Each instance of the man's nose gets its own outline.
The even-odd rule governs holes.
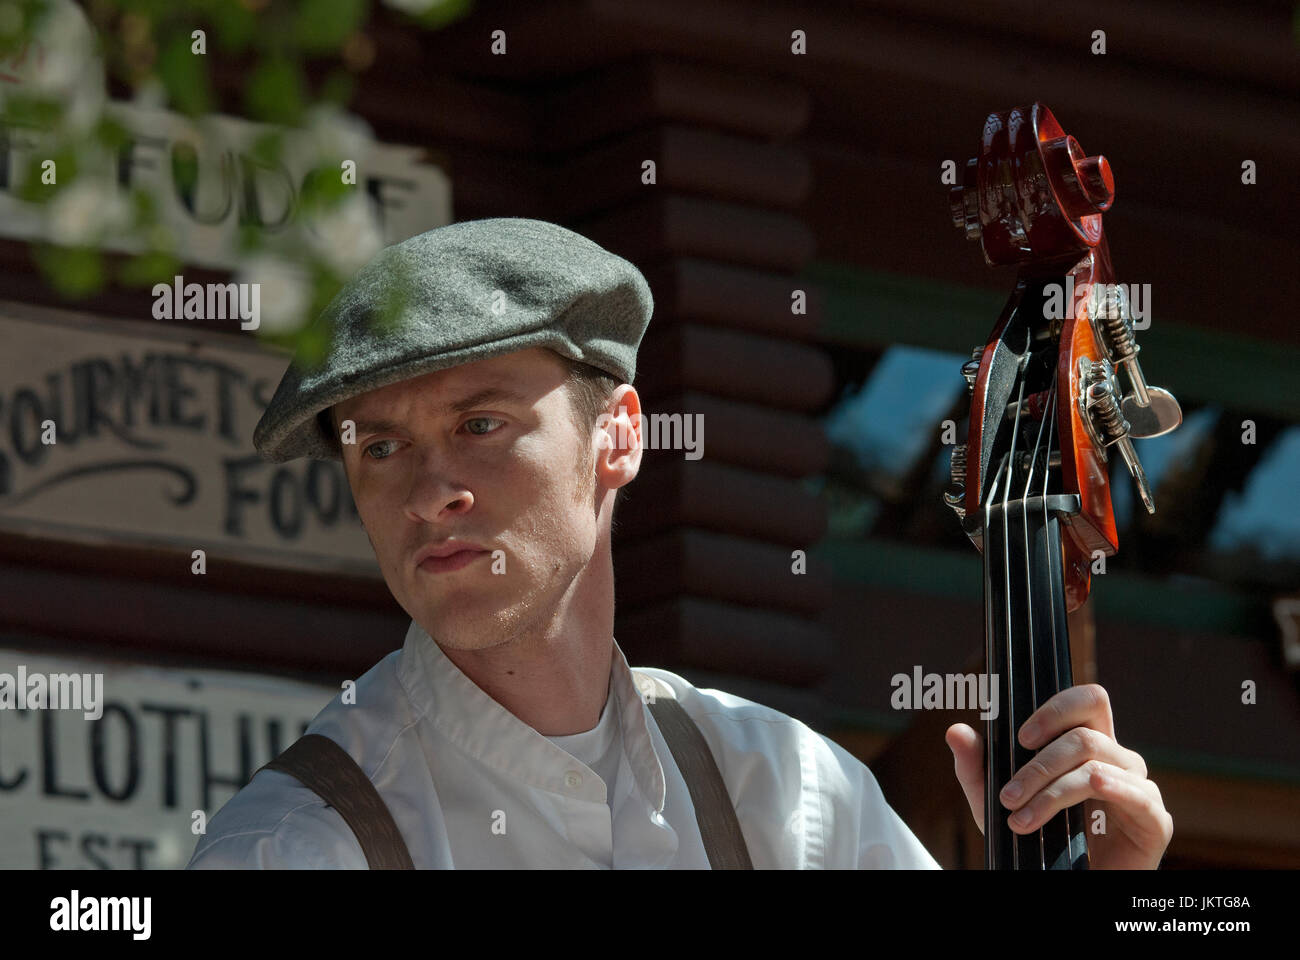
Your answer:
[[[453,514],[470,512],[475,502],[475,496],[464,481],[455,479],[447,471],[445,465],[439,466],[424,462],[417,467],[417,475],[413,478],[406,505],[407,512],[414,519],[425,522],[435,522]]]

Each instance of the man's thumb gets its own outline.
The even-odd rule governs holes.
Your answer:
[[[982,831],[984,815],[984,797],[982,740],[978,733],[968,725],[959,723],[947,728],[945,739],[953,755],[955,773],[969,804],[974,819]]]

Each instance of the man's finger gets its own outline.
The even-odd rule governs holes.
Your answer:
[[[1098,730],[1111,739],[1116,740],[1108,693],[1098,683],[1073,686],[1052,696],[1027,719],[1017,732],[1017,738],[1021,745],[1030,749],[1038,749],[1074,727],[1083,726]]]
[[[1014,809],[1057,778],[1081,766],[1089,760],[1101,760],[1130,771],[1141,781],[1148,775],[1145,763],[1139,754],[1120,745],[1099,731],[1088,727],[1076,727],[1057,738],[1037,752],[1031,760],[1016,771],[1013,777],[1004,787],[999,797],[1004,806]]]

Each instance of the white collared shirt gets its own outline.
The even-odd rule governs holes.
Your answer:
[[[569,737],[546,738],[492,699],[451,662],[425,631],[412,621],[403,648],[385,657],[357,681],[354,705],[335,698],[314,719],[306,732],[327,735],[346,749],[375,786],[395,819],[416,868],[709,869],[688,789],[616,641],[603,726]],[[724,778],[755,868],[938,868],[938,864],[886,802],[871,771],[843,748],[784,713],[720,691],[700,689],[666,669],[638,668],[636,672],[663,682],[658,691],[675,697],[700,729]],[[189,868],[367,868],[360,845],[339,813],[287,773],[263,769],[212,818],[189,864]],[[613,725],[617,723],[618,765],[610,796],[601,775],[561,745],[571,743],[599,762]]]
[[[597,725],[590,730],[570,735],[551,735],[546,738],[589,767],[606,786],[606,802],[612,807],[617,785],[617,775],[623,756],[621,725],[617,717],[617,697],[612,695],[612,682],[607,689],[607,698]]]

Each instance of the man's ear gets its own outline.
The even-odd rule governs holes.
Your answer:
[[[635,478],[639,471],[643,450],[643,420],[639,395],[631,384],[623,384],[615,390],[605,410],[598,419],[597,428],[600,433],[596,464],[597,473],[605,487],[612,489],[621,488]]]

